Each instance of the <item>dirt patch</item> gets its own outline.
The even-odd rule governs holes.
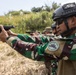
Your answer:
[[[0,43],[0,75],[47,75],[46,69],[44,63],[45,62],[42,62],[34,61],[23,56],[10,47],[8,44],[1,42]]]

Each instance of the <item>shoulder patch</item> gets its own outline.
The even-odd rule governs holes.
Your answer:
[[[54,51],[58,50],[59,46],[58,42],[56,41],[53,41],[49,42],[49,43],[47,47],[48,50],[50,51]]]

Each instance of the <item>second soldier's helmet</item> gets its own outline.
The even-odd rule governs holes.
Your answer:
[[[60,18],[66,18],[70,16],[76,15],[76,4],[74,3],[69,3],[65,4],[54,11],[53,16],[52,17],[54,21]]]

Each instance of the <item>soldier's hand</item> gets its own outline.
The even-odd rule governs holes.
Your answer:
[[[0,40],[4,42],[6,42],[6,38],[9,37],[8,32],[7,34],[7,30],[6,32],[3,26],[4,25],[0,25],[1,30],[2,30],[0,34]]]

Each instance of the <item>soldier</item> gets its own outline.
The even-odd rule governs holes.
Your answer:
[[[59,59],[63,59],[64,60],[60,60],[58,66],[58,73],[56,74],[61,75],[76,75],[76,49],[75,44],[76,46],[76,40],[75,42],[76,38],[76,4],[74,3],[69,3],[65,4],[54,11],[53,15],[53,19],[56,23],[56,28],[57,32],[56,35],[61,35],[62,37],[66,37],[66,39],[63,39],[60,41],[65,40],[64,47],[62,47],[62,51],[63,50],[61,54]]]
[[[66,37],[66,39],[64,38],[65,39],[60,38],[62,39],[52,39],[50,38],[49,42],[44,43],[46,44],[40,44],[42,45],[34,43],[30,43],[23,41],[18,35],[17,37],[9,36],[7,32],[4,30],[3,26],[0,26],[2,30],[2,32],[0,34],[0,39],[5,42],[7,43],[13,48],[23,55],[32,59],[36,60],[40,60],[40,61],[44,59],[48,58],[47,61],[50,60],[48,61],[52,60],[56,60],[54,59],[58,60],[58,66],[57,75],[76,75],[76,46],[75,48],[76,42],[76,4],[74,3],[69,3],[65,4],[54,11],[53,16],[53,20],[55,21],[56,25],[56,30],[55,32],[57,36],[60,35],[63,37]],[[50,75],[49,73],[48,75]]]
[[[51,27],[46,27],[42,33],[46,36],[51,36],[52,32]]]

